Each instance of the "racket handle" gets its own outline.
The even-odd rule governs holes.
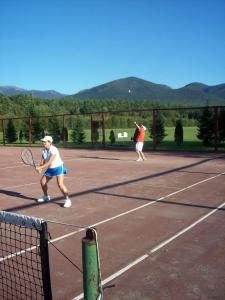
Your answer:
[[[35,169],[37,173],[41,174],[42,172],[41,168],[38,166],[36,166]]]

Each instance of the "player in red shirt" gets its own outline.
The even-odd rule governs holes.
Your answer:
[[[139,158],[135,161],[139,161],[138,162],[146,160],[146,158],[142,151],[144,143],[145,133],[146,127],[144,125],[140,125],[140,127],[135,121],[134,123],[138,131],[138,134],[136,140],[136,150],[138,157]]]

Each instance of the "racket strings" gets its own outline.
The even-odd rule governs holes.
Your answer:
[[[31,152],[27,149],[26,149],[22,151],[21,157],[24,163],[30,165],[35,166],[35,163]]]

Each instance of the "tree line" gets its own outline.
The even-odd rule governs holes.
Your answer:
[[[101,111],[106,112],[122,110],[150,109],[155,108],[168,108],[173,107],[172,103],[164,104],[154,102],[154,103],[147,101],[127,100],[103,99],[81,100],[70,97],[62,99],[51,99],[47,100],[38,98],[31,95],[17,95],[9,96],[0,94],[0,118],[20,117],[29,116],[39,116],[80,113],[82,114]],[[117,127],[125,125],[129,127],[128,113],[118,116],[112,116],[112,119],[108,119],[108,127],[112,124]],[[167,123],[166,126],[172,126],[177,118],[177,112],[168,112],[164,114],[164,118]],[[182,118],[185,126],[193,126],[195,117],[190,113],[183,112]],[[179,107],[176,103],[174,106]]]
[[[62,121],[59,117],[53,115],[50,118],[36,117],[32,119],[32,142],[34,143],[46,134],[53,135],[55,142],[66,139],[68,142],[68,129],[71,129],[70,138],[74,144],[82,144],[85,140],[85,128],[91,128],[91,118],[84,115],[67,116],[67,127],[64,127]],[[104,127],[109,128],[133,128],[134,120],[138,120],[138,122],[146,125],[149,130],[149,134],[156,146],[160,145],[163,140],[166,136],[165,129],[165,121],[166,119],[163,112],[157,109],[157,116],[155,119],[149,116],[149,111],[140,113],[133,112],[128,117],[127,112],[124,117],[119,114],[115,115],[105,114],[105,122]],[[204,107],[195,117],[196,125],[198,129],[197,136],[204,146],[210,146],[215,145],[215,141],[219,143],[225,142],[225,109],[220,109],[217,116],[215,116],[215,112],[209,107]],[[7,123],[5,136],[7,143],[15,143],[18,139],[22,143],[24,139],[29,141],[29,130],[30,128],[29,119],[15,119],[9,118]],[[183,142],[183,123],[182,114],[175,120],[174,140],[179,147]],[[110,130],[110,140],[111,144],[115,144],[115,135],[113,129]],[[99,138],[98,133],[95,138],[96,142]],[[135,133],[133,139],[135,142]]]

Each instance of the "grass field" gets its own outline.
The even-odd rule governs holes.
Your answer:
[[[184,142],[181,146],[177,146],[174,140],[174,133],[175,127],[165,127],[166,136],[162,142],[157,148],[159,150],[169,150],[174,151],[178,150],[183,151],[213,151],[215,147],[203,147],[202,141],[197,138],[197,127],[183,127],[184,136],[183,138]],[[110,133],[111,129],[106,129],[105,131],[106,145],[114,148],[118,147],[129,148],[134,149],[134,144],[131,139],[134,133],[134,128],[129,128],[127,129],[113,129],[116,139],[115,145],[110,146]],[[91,140],[91,131],[87,129],[84,130],[85,134],[85,141],[83,144],[79,145],[73,143],[70,137],[71,131],[69,131],[69,140],[66,146],[73,148],[89,148],[93,147]],[[152,140],[150,137],[150,133],[147,129],[146,133],[144,150],[153,150],[153,145]],[[93,148],[100,148],[102,139],[102,132],[103,131],[99,130],[99,139],[98,143]],[[127,138],[118,138],[118,133],[122,133],[127,131]],[[220,147],[219,151],[225,151],[225,142]],[[2,132],[0,132],[0,143],[3,144]],[[39,146],[42,144],[37,141],[33,146]],[[24,141],[22,145],[23,147],[26,143],[27,145],[27,141]],[[19,142],[12,144],[15,145],[21,145]],[[59,146],[63,146],[63,142],[60,142]]]
[[[197,127],[184,127],[183,130],[184,135],[183,138],[184,142],[181,146],[177,146],[175,142],[174,141],[174,133],[175,127],[165,127],[165,130],[166,136],[162,142],[157,148],[159,150],[172,150],[177,151],[175,150],[190,151],[212,151],[214,147],[203,147],[202,145],[202,141],[197,138]],[[135,144],[131,142],[131,137],[133,137],[134,131],[134,129],[115,129],[114,132],[116,136],[116,143],[119,147],[119,145],[129,146],[133,148]],[[146,131],[145,140],[145,145],[143,149],[148,150],[153,148],[153,142],[151,138],[150,139],[150,135],[149,131]],[[125,138],[117,138],[119,132],[120,133],[122,132],[127,132],[129,137]],[[110,130],[106,130],[106,143],[110,143],[109,137],[110,133]]]
[[[131,141],[131,137],[133,137],[134,132],[134,128],[130,128],[126,129],[113,129],[116,138],[116,142],[126,142]],[[184,140],[187,141],[199,141],[196,136],[197,132],[197,127],[184,127]],[[164,140],[165,141],[174,141],[174,132],[175,128],[173,127],[165,127],[165,131],[167,135]],[[91,142],[91,134],[90,130],[85,130],[85,142]],[[111,129],[107,129],[105,130],[106,138],[106,142],[110,142],[109,138]],[[124,133],[122,132],[127,132],[129,137],[125,138],[118,138],[118,133]],[[153,141],[151,140],[149,131],[147,129],[145,137],[145,141]],[[101,130],[100,132],[100,140],[101,138]]]

